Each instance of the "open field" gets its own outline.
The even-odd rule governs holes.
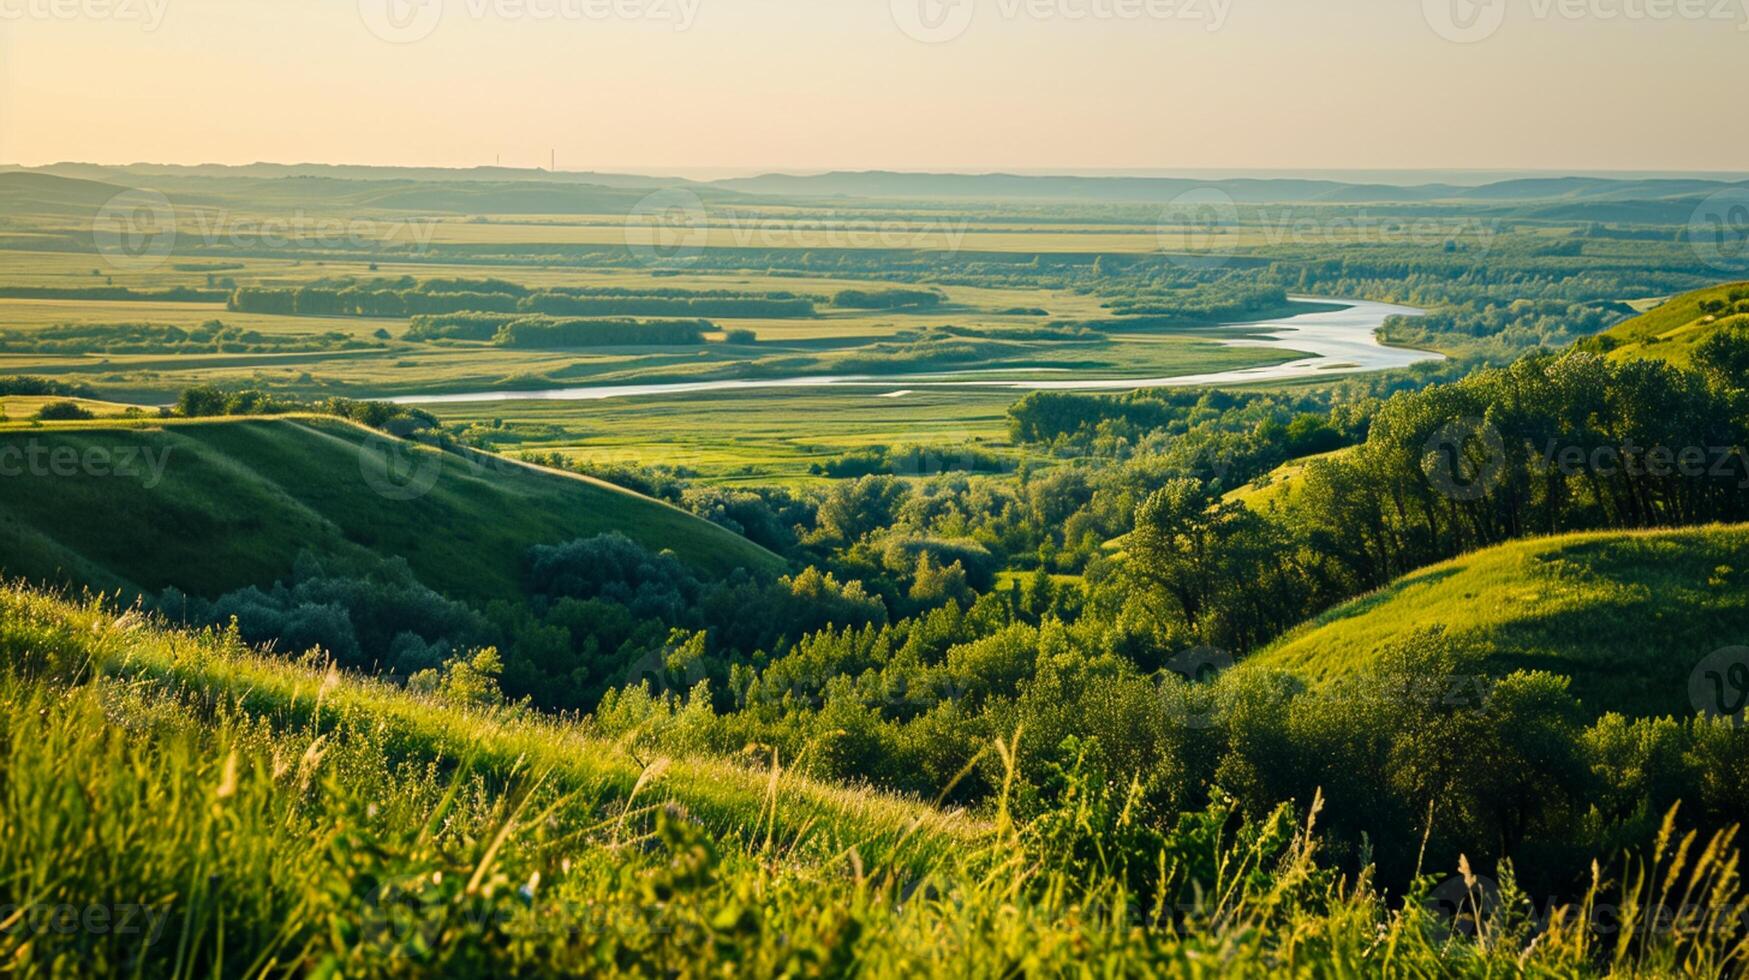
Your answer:
[[[707,483],[814,483],[809,467],[839,453],[875,445],[979,446],[1013,458],[1017,465],[1023,454],[1008,445],[1006,410],[1015,398],[1013,392],[969,390],[910,390],[896,386],[828,391],[766,391],[630,398],[591,402],[516,401],[503,403],[432,406],[433,413],[450,425],[503,425],[501,437],[485,432],[488,442],[507,452],[528,450],[555,451],[577,460],[606,465],[655,465],[683,467]]]

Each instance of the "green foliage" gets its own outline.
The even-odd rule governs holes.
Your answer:
[[[1673,297],[1645,313],[1621,322],[1599,337],[1591,348],[1616,360],[1646,358],[1665,361],[1682,367],[1700,363],[1696,359],[1704,354],[1716,364],[1721,357],[1730,360],[1731,351],[1742,344],[1741,334],[1749,325],[1749,284],[1739,282],[1719,285]],[[1742,374],[1731,374],[1737,385],[1742,383]]]
[[[94,417],[91,412],[76,402],[70,401],[59,401],[46,404],[36,413],[36,419],[40,421],[73,421],[88,420]]]
[[[451,337],[465,340],[469,319],[493,314],[534,314],[562,318],[657,317],[804,317],[814,314],[814,300],[785,292],[761,293],[726,290],[637,289],[618,287],[563,287],[535,290],[501,279],[435,279],[419,281],[406,276],[398,279],[330,279],[294,287],[242,287],[229,295],[229,307],[232,311],[307,316],[327,315],[415,317],[413,338]]]
[[[839,308],[856,309],[891,309],[938,306],[946,299],[941,293],[931,290],[901,289],[886,289],[882,290],[843,290],[832,296],[832,305]]]
[[[444,701],[466,707],[489,708],[502,703],[503,695],[499,686],[499,679],[504,670],[504,663],[497,650],[489,647],[449,659],[439,668],[428,668],[408,677],[408,690],[432,695]]]
[[[73,398],[95,399],[99,396],[96,391],[87,385],[37,377],[0,375],[0,395],[33,396],[55,396]]]
[[[707,320],[648,321],[627,319],[606,319],[523,317],[502,325],[492,339],[493,345],[511,348],[581,347],[692,344],[702,343],[704,334],[717,328]]]
[[[513,348],[661,345],[703,343],[703,333],[715,330],[715,325],[703,320],[648,321],[625,318],[560,318],[512,313],[461,312],[453,314],[416,316],[405,337],[409,340],[462,340],[487,342],[495,346]]]
[[[1448,912],[1449,888],[1424,877],[1401,903],[1388,900],[1369,875],[1342,879],[1323,860],[1318,803],[1249,817],[1225,796],[1162,827],[1143,820],[1136,796],[1104,776],[1091,743],[1065,742],[1054,805],[1027,819],[999,807],[989,822],[939,816],[914,803],[815,785],[773,766],[760,771],[684,758],[641,766],[572,727],[250,656],[223,635],[171,637],[135,617],[7,590],[0,594],[0,868],[15,915],[0,932],[0,956],[22,972],[256,975],[266,966],[290,972],[462,976],[728,973],[903,976],[935,969],[970,976],[1075,972],[1192,974],[1217,961],[1224,976],[1267,976],[1294,969],[1332,975],[1728,975],[1743,969],[1749,946],[1734,915],[1744,901],[1733,836],[1683,834],[1672,812],[1636,843],[1646,850],[1566,900],[1536,900],[1502,864],[1497,899],[1486,898],[1475,860],[1456,860],[1464,898]]]
[[[0,350],[44,354],[163,354],[295,352],[361,350],[375,346],[337,331],[314,334],[268,334],[210,319],[191,329],[165,324],[139,323],[111,323],[64,325],[32,330],[0,331]]]

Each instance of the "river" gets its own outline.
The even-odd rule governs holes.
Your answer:
[[[1195,333],[1237,347],[1257,347],[1296,352],[1307,356],[1279,364],[1209,373],[1147,378],[1057,377],[981,379],[965,377],[974,371],[926,374],[880,375],[821,375],[768,379],[728,379],[707,381],[585,386],[542,390],[470,392],[396,397],[388,400],[398,404],[450,404],[541,400],[587,400],[765,389],[844,387],[900,389],[887,394],[899,396],[921,388],[968,387],[1021,390],[1131,390],[1147,388],[1228,385],[1297,380],[1405,367],[1416,363],[1443,359],[1441,354],[1380,344],[1374,333],[1390,316],[1419,316],[1423,311],[1404,306],[1360,300],[1325,300],[1313,297],[1294,297],[1307,302],[1343,303],[1342,309],[1307,313],[1279,319],[1212,327]],[[1001,368],[993,373],[1058,375],[1062,369]],[[1223,340],[1222,332],[1242,335]]]

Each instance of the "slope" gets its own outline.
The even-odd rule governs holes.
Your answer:
[[[1581,342],[1580,347],[1607,353],[1612,359],[1623,360],[1638,358],[1660,359],[1683,367],[1691,366],[1695,349],[1708,339],[1727,329],[1749,329],[1749,282],[1736,282],[1703,289],[1675,297],[1641,315],[1624,321],[1594,338]]]
[[[1420,630],[1441,627],[1460,652],[1463,670],[1497,676],[1516,670],[1542,670],[1572,676],[1574,693],[1593,711],[1618,711],[1632,715],[1693,714],[1690,683],[1702,661],[1722,649],[1749,642],[1749,526],[1630,533],[1593,533],[1514,542],[1418,571],[1376,593],[1335,608],[1245,661],[1238,670],[1286,670],[1316,687],[1352,678],[1377,666],[1384,651]]]
[[[668,549],[705,575],[723,575],[738,567],[764,572],[780,570],[781,559],[728,531],[660,502],[599,482],[482,454],[447,452],[401,442],[334,418],[298,417],[142,424],[93,423],[0,431],[0,571],[41,581],[65,581],[99,588],[156,591],[172,585],[192,594],[210,596],[283,577],[306,548],[326,564],[367,569],[383,559],[403,558],[422,582],[455,598],[476,601],[518,597],[522,558],[529,547],[619,531],[653,550]]]

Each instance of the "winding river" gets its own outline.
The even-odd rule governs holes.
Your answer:
[[[569,401],[764,389],[841,387],[901,389],[887,393],[898,397],[921,388],[968,387],[1021,390],[1128,390],[1165,387],[1228,385],[1297,380],[1404,367],[1420,362],[1443,359],[1440,354],[1379,343],[1374,333],[1390,316],[1418,316],[1423,312],[1414,308],[1361,300],[1323,300],[1312,297],[1293,297],[1302,301],[1345,304],[1341,309],[1307,313],[1274,320],[1225,325],[1196,333],[1232,346],[1257,347],[1301,353],[1307,356],[1279,364],[1210,373],[1148,378],[1048,377],[984,379],[966,377],[973,372],[888,375],[823,375],[768,379],[730,379],[706,381],[586,386],[543,390],[471,392],[389,398],[396,404],[448,404],[544,400]],[[1062,369],[1001,368],[991,373],[1057,375]],[[1221,339],[1222,332],[1240,335]]]

